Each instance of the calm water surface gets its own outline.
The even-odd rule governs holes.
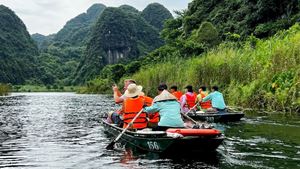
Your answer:
[[[115,107],[111,97],[102,95],[79,95],[71,93],[16,93],[11,97],[0,97],[0,168],[16,168],[21,169],[34,168],[57,168],[61,169],[66,168],[182,168],[265,168],[269,169],[286,168],[295,169],[300,168],[300,117],[291,115],[278,115],[272,116],[247,114],[247,118],[240,122],[227,124],[215,124],[216,127],[224,132],[227,137],[224,145],[219,147],[216,154],[211,155],[203,154],[195,154],[188,156],[181,156],[179,152],[172,157],[161,157],[156,154],[139,154],[130,150],[118,151],[108,151],[104,149],[110,140],[102,131],[102,127],[99,122],[102,114],[111,110]]]

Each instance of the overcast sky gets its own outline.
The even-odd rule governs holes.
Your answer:
[[[0,0],[0,4],[4,5],[8,7],[14,11],[22,20],[25,24],[30,34],[36,33],[40,33],[46,35],[58,32],[65,24],[67,21],[84,12],[94,3],[102,3],[107,6],[111,6],[116,7],[121,5],[126,4],[133,6],[141,11],[150,3],[157,2],[162,4],[171,11],[178,10],[186,9],[188,4],[192,0]]]

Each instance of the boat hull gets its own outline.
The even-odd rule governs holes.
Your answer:
[[[170,153],[177,152],[183,153],[188,152],[186,153],[199,152],[214,152],[222,142],[224,140],[224,136],[221,134],[217,136],[187,136],[180,138],[174,138],[170,137],[164,132],[151,132],[154,134],[144,133],[140,133],[128,131],[124,133],[124,134],[118,142],[126,147],[131,147],[136,148],[142,151],[148,152],[165,153]],[[108,123],[103,120],[102,122],[105,133],[115,137],[121,133],[123,129]]]
[[[245,114],[241,112],[220,112],[216,113],[192,113],[187,115],[195,120],[203,121],[214,122],[225,122],[223,123],[230,122],[236,122],[241,120],[241,118],[243,118]]]

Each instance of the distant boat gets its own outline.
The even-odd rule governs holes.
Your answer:
[[[222,111],[214,113],[200,113],[198,112],[190,113],[187,115],[195,120],[205,121],[212,122],[234,122],[239,121],[246,115],[242,112],[230,111],[226,110],[224,111]]]
[[[166,131],[154,131],[145,129],[147,130],[130,131],[126,131],[119,141],[123,145],[126,147],[132,147],[147,152],[152,152],[164,154],[173,153],[181,153],[188,152],[186,153],[197,152],[215,152],[215,151],[225,138],[223,134],[219,130],[213,129],[170,129]],[[116,136],[120,134],[123,129],[107,122],[104,119],[100,122],[103,124],[104,132],[109,135]]]

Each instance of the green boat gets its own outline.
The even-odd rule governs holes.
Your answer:
[[[222,142],[224,140],[224,136],[220,132],[216,135],[206,135],[188,136],[186,135],[182,137],[177,137],[178,135],[167,132],[161,131],[154,131],[147,129],[142,130],[134,131],[126,131],[122,136],[119,141],[120,144],[126,147],[131,147],[147,152],[152,152],[165,154],[172,153],[178,153],[178,152],[182,153],[186,152],[190,153],[195,152],[214,152]],[[104,132],[109,135],[115,137],[120,134],[123,130],[123,128],[118,127],[114,124],[109,124],[104,118],[101,122],[103,125]],[[206,129],[209,130],[216,130],[214,129]]]
[[[215,113],[204,113],[192,112],[187,115],[195,120],[203,121],[214,122],[225,122],[223,123],[230,122],[234,122],[239,121],[246,115],[242,112],[236,112],[225,110],[226,111],[222,111]]]

